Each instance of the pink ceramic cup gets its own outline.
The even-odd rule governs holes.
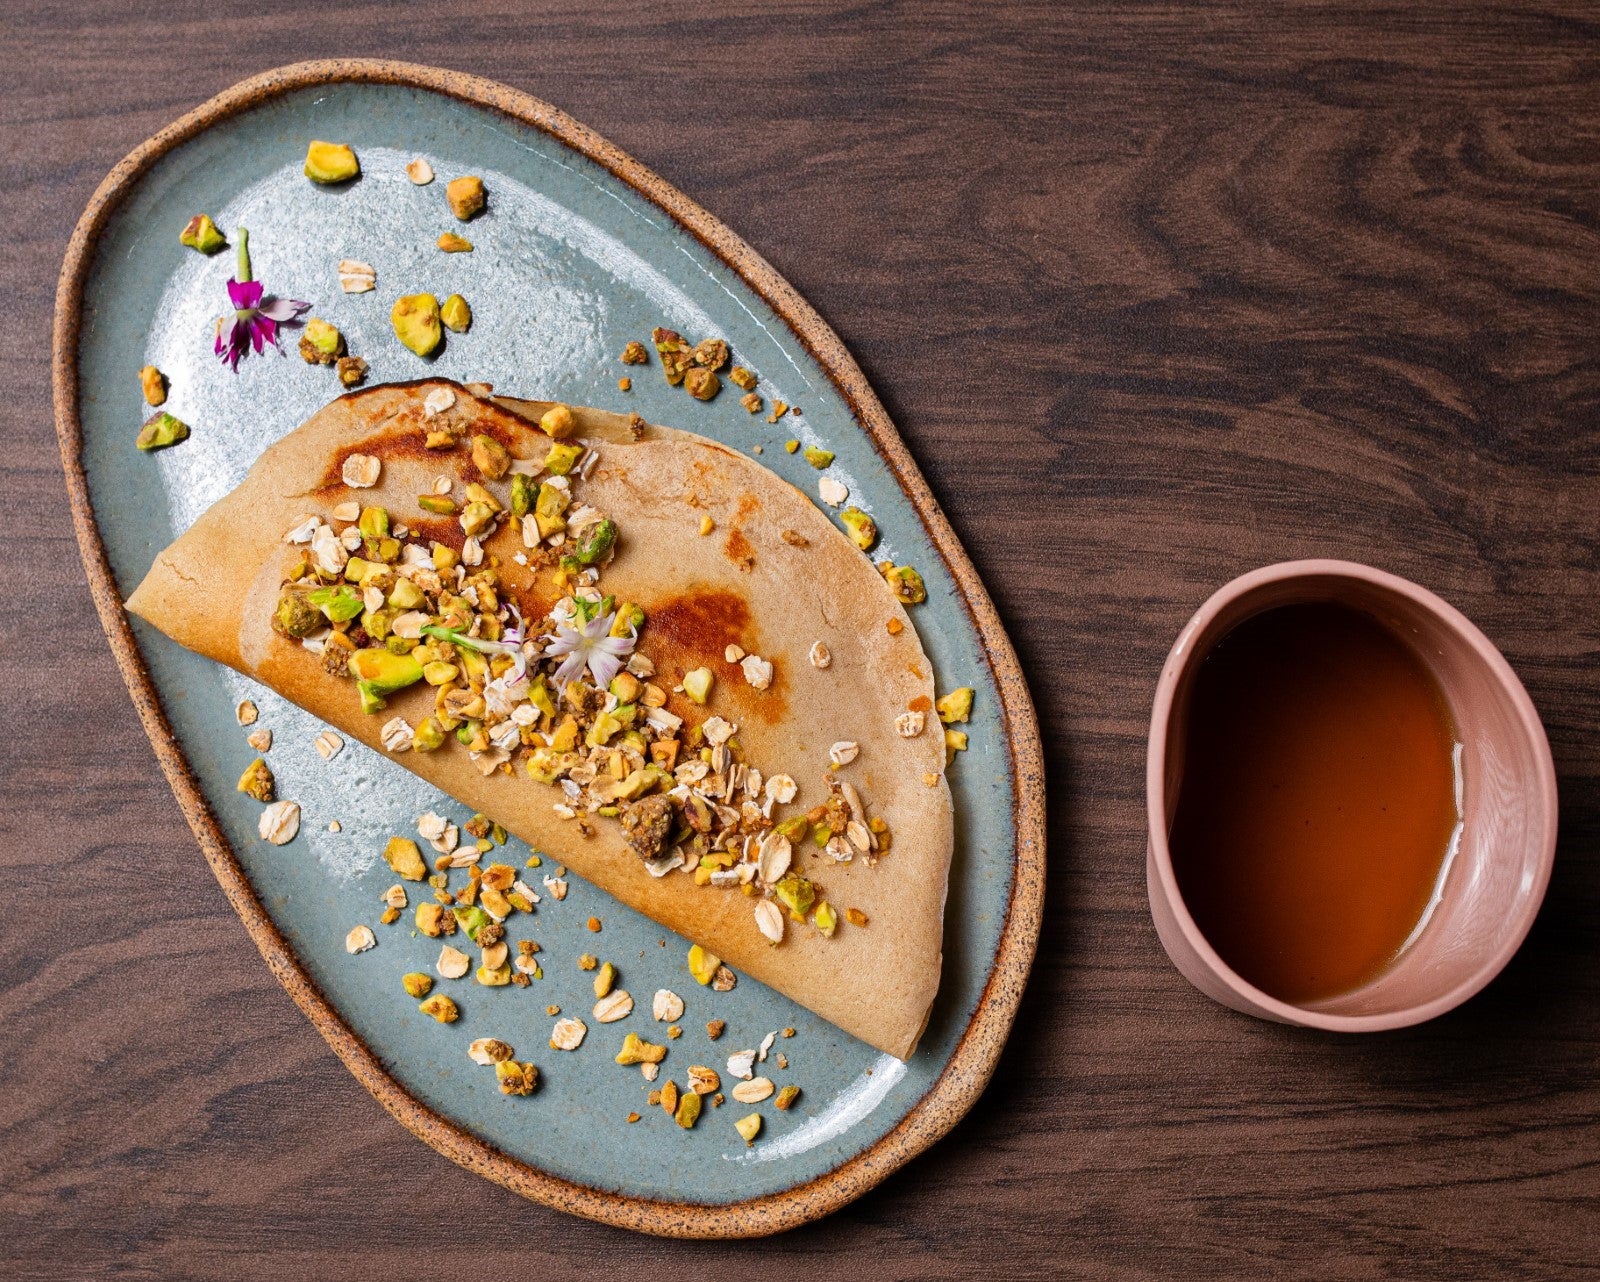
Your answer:
[[[1474,995],[1500,971],[1527,935],[1545,892],[1552,866],[1557,831],[1557,797],[1552,759],[1543,727],[1522,684],[1494,645],[1461,613],[1427,590],[1398,577],[1353,562],[1306,560],[1269,566],[1244,575],[1218,590],[1184,627],[1165,664],[1157,687],[1147,754],[1148,890],[1152,915],[1163,946],[1177,969],[1202,992],[1235,1010],[1282,1022],[1337,1031],[1375,1031],[1412,1025],[1439,1015]],[[1331,600],[1365,610],[1405,637],[1432,668],[1449,703],[1463,745],[1460,837],[1421,932],[1379,978],[1349,993],[1307,1005],[1288,1004],[1256,988],[1227,966],[1203,936],[1181,898],[1167,843],[1183,771],[1185,719],[1194,674],[1210,648],[1243,619],[1276,605]]]

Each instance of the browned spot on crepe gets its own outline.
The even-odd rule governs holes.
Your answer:
[[[712,694],[713,709],[722,700],[734,704],[735,719],[753,716],[764,722],[775,725],[788,711],[782,667],[775,665],[774,683],[765,691],[750,688],[738,664],[725,660],[727,646],[736,645],[747,652],[760,653],[747,602],[740,596],[722,589],[694,588],[684,593],[646,607],[647,620],[640,648],[656,663],[661,676],[675,685],[687,671],[704,665],[715,673],[718,683]]]

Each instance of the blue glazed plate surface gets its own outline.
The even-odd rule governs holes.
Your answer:
[[[330,371],[269,353],[230,372],[211,354],[212,323],[225,310],[231,251],[208,258],[180,246],[176,234],[191,214],[206,210],[226,232],[248,225],[256,275],[272,293],[311,301],[370,365],[369,385],[432,374],[492,383],[499,392],[637,412],[750,452],[813,497],[819,474],[783,445],[790,438],[834,452],[833,474],[885,532],[879,555],[920,568],[930,595],[913,616],[942,688],[977,687],[969,749],[951,769],[958,831],[946,918],[945,974],[928,1032],[909,1065],[873,1051],[752,980],[716,995],[690,979],[684,941],[575,878],[565,902],[544,901],[533,924],[545,970],[533,990],[478,990],[476,1001],[505,1005],[492,1027],[542,1068],[543,1088],[531,1099],[506,1099],[466,1056],[467,1023],[444,1027],[421,1015],[397,983],[402,971],[431,970],[438,943],[377,921],[391,874],[379,856],[385,839],[431,808],[459,822],[468,815],[398,766],[352,743],[330,766],[312,750],[319,723],[262,687],[184,651],[135,620],[137,647],[190,770],[260,902],[328,1004],[406,1092],[436,1115],[518,1162],[581,1187],[653,1202],[729,1205],[806,1186],[878,1144],[919,1105],[958,1050],[983,996],[1007,923],[1015,873],[1017,782],[1000,698],[973,615],[902,487],[835,384],[788,325],[738,273],[641,192],[539,128],[473,103],[405,84],[327,83],[269,97],[169,149],[136,179],[99,234],[84,281],[77,351],[81,459],[96,527],[118,592],[131,592],[159,550],[237,483],[260,452],[339,392]],[[662,1080],[758,1043],[769,1032],[793,1027],[765,1068],[777,1082],[802,1087],[801,1104],[784,1114],[762,1105],[766,1131],[747,1148],[730,1123],[751,1109],[729,1101],[688,1134],[647,1101],[640,1073],[613,1065],[600,1037],[570,1056],[546,1049],[548,1004],[583,1015],[594,1001],[581,952],[613,959],[635,996],[671,987],[689,1004]],[[617,354],[656,325],[729,340],[737,362],[758,373],[762,398],[802,407],[776,425],[744,411],[732,386],[706,405],[665,384],[659,365],[622,367]],[[257,837],[258,805],[233,789],[253,754],[233,710],[243,698],[258,704],[281,794],[303,805],[301,836],[279,849]],[[424,290],[467,297],[475,322],[426,364],[395,342],[387,316],[395,296]],[[144,409],[136,372],[151,363],[171,379],[169,409],[194,429],[186,444],[148,457],[132,447]],[[339,190],[313,186],[301,173],[308,138],[348,140],[362,158],[362,178]],[[489,210],[464,228],[446,210],[444,182],[465,172],[483,176]],[[350,257],[376,267],[376,291],[344,295],[335,266]],[[375,928],[378,949],[352,957],[342,942],[357,921]],[[446,256],[433,246],[441,231],[465,233],[476,251]],[[412,185],[403,167],[420,155],[439,175],[431,186]],[[703,1026],[723,1018],[728,1032],[712,1047]]]

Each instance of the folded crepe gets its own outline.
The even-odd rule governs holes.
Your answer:
[[[916,1048],[940,979],[943,912],[954,827],[930,662],[887,580],[808,497],[761,465],[709,439],[596,410],[490,397],[490,388],[429,380],[343,395],[264,453],[244,480],[160,555],[126,607],[186,647],[246,674],[390,758],[622,901],[873,1046],[904,1059]],[[351,505],[385,510],[389,529],[369,510],[364,543]],[[428,678],[390,690],[421,656]],[[704,705],[693,700],[703,668],[713,677]],[[480,899],[508,912],[503,895]]]

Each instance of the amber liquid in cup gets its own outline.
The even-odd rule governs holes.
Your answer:
[[[1208,653],[1195,676],[1177,809],[1170,836],[1173,867],[1185,903],[1204,935],[1226,964],[1255,987],[1285,1002],[1304,1005],[1346,993],[1377,978],[1420,932],[1434,903],[1461,827],[1458,738],[1447,702],[1431,670],[1406,642],[1373,616],[1339,603],[1308,603],[1275,607],[1239,623]]]

